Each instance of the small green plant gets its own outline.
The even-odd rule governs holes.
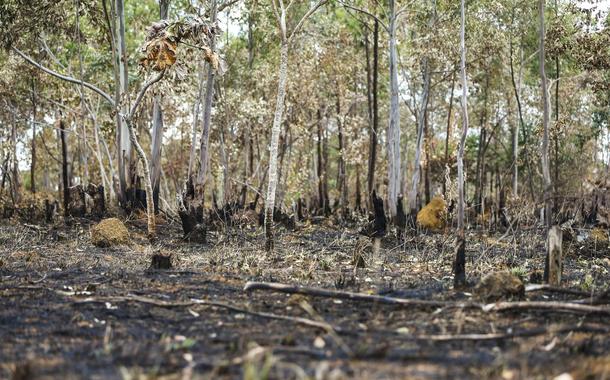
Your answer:
[[[588,292],[592,290],[594,286],[594,279],[592,275],[588,274],[586,274],[582,284],[581,285],[581,289],[586,292]]]
[[[510,269],[510,273],[523,281],[525,281],[525,280],[527,276],[527,270],[525,267],[521,266],[519,267],[514,267]]]
[[[260,360],[260,358],[251,358],[246,361],[243,365],[243,380],[265,380],[269,379],[270,372],[274,365],[276,360],[273,356],[268,353],[266,353],[263,360]]]

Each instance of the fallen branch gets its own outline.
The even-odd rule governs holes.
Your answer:
[[[415,340],[440,342],[461,341],[484,341],[531,337],[549,334],[556,334],[573,332],[594,333],[608,334],[610,330],[604,328],[592,326],[579,326],[567,325],[553,328],[542,327],[510,333],[468,334],[461,334],[453,335],[449,334],[433,335],[421,335],[413,337]]]
[[[546,302],[542,301],[524,301],[520,302],[501,302],[485,305],[482,309],[487,312],[497,311],[520,310],[546,310],[560,312],[572,312],[588,314],[597,314],[610,315],[610,307],[586,305],[572,302],[564,302],[550,301]]]
[[[301,294],[305,295],[359,301],[373,302],[408,306],[439,307],[474,308],[482,308],[483,305],[477,303],[469,302],[438,301],[430,300],[409,299],[367,294],[345,291],[341,291],[301,286],[295,286],[278,283],[256,282],[247,282],[243,291],[262,290],[269,290],[292,294]]]
[[[340,328],[331,326],[327,323],[300,317],[295,317],[263,312],[252,311],[236,306],[221,302],[196,299],[191,299],[190,301],[172,302],[141,296],[130,295],[130,296],[89,297],[84,299],[73,301],[77,304],[87,303],[126,302],[138,302],[166,308],[183,307],[198,305],[212,306],[227,309],[239,313],[247,314],[263,318],[289,321],[294,323],[322,329],[326,331],[330,328],[335,331],[340,332],[346,332]]]
[[[550,292],[567,294],[576,295],[584,297],[591,296],[591,293],[585,292],[578,290],[566,288],[557,287],[546,284],[528,284],[525,288],[525,292],[546,291]]]
[[[278,283],[254,282],[249,282],[244,286],[244,291],[261,290],[269,290],[292,294],[299,294],[322,297],[389,304],[408,306],[437,307],[446,308],[472,308],[479,309],[485,312],[498,312],[512,310],[546,310],[560,312],[571,312],[589,314],[597,314],[610,315],[610,307],[592,306],[574,302],[561,302],[551,301],[547,302],[539,301],[505,302],[501,302],[484,305],[478,303],[468,302],[439,301],[398,298],[360,293],[290,285]]]

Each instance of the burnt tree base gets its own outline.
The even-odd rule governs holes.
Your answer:
[[[455,259],[453,268],[454,270],[454,288],[458,289],[466,286],[466,282],[465,263],[466,263],[465,256],[465,240],[464,236],[460,236],[456,239],[455,248]]]
[[[158,254],[152,255],[150,267],[149,269],[156,270],[168,270],[172,268],[171,257],[172,256],[166,256]]]
[[[207,230],[203,221],[203,211],[199,208],[191,207],[189,211],[181,210],[179,212],[184,235],[183,234],[183,239],[190,242],[199,243],[206,243],[207,237]]]

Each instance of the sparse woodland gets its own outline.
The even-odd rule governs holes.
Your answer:
[[[327,379],[421,378],[526,379],[604,379],[610,376],[610,4],[606,1],[546,0],[0,0],[0,378]]]

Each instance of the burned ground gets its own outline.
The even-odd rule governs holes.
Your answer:
[[[383,268],[355,268],[356,257],[361,253],[368,259],[368,240],[345,227],[306,225],[296,232],[282,231],[274,254],[265,254],[261,230],[227,229],[209,234],[206,246],[181,242],[179,223],[161,222],[159,242],[148,248],[143,219],[126,222],[132,236],[132,245],[116,248],[97,248],[89,242],[90,221],[76,219],[69,228],[2,223],[0,230],[0,378],[248,378],[306,378],[335,379],[410,378],[433,379],[456,378],[550,378],[569,371],[575,378],[602,378],[610,375],[610,328],[607,315],[531,310],[497,312],[449,307],[406,306],[258,291],[244,292],[246,281],[269,281],[406,298],[446,301],[470,301],[472,289],[454,291],[451,286],[452,234],[421,234],[402,245],[387,237],[382,248],[386,262]],[[469,233],[467,271],[471,283],[493,270],[506,269],[527,279],[544,266],[542,232],[532,227],[516,234],[490,234],[485,231]],[[608,288],[610,263],[607,247],[569,246],[564,271],[564,287],[596,295]],[[544,291],[527,292],[528,300],[572,300],[583,296]],[[152,254],[172,255],[173,269],[162,271],[149,269]],[[321,324],[316,328],[296,320],[277,317],[301,317]]]

